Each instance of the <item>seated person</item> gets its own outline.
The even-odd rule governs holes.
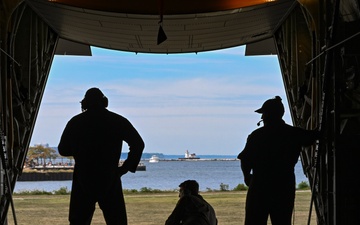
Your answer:
[[[213,207],[207,202],[203,198],[199,193],[199,184],[194,180],[187,180],[179,185],[180,189],[179,198],[180,198],[175,208],[171,214],[166,221],[164,225],[180,225],[178,224],[187,225],[217,225],[217,219]]]

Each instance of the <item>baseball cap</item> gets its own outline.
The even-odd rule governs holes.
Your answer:
[[[275,96],[275,98],[270,99],[264,102],[261,108],[260,108],[254,111],[261,114],[267,114],[277,116],[275,115],[282,117],[284,113],[284,107],[281,101],[282,100],[279,96]]]

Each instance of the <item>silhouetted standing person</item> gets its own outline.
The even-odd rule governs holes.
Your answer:
[[[314,143],[319,137],[319,131],[314,131],[306,130],[288,125],[282,119],[284,112],[284,107],[279,96],[277,96],[273,99],[268,99],[259,110],[254,111],[262,114],[262,119],[264,126],[256,130],[249,135],[244,150],[237,156],[241,161],[241,168],[243,172],[245,182],[249,189],[247,195],[246,206],[245,225],[266,225],[269,215],[273,225],[291,225],[291,220],[294,204],[296,183],[295,179],[294,168],[298,160],[302,146],[308,146]]]
[[[73,156],[75,160],[75,164],[71,194],[69,220],[71,225],[90,225],[94,211],[97,202],[103,213],[107,225],[127,225],[127,218],[120,177],[129,171],[135,172],[144,148],[144,143],[141,137],[137,131],[127,119],[106,109],[108,105],[108,98],[97,88],[91,88],[86,93],[84,98],[81,102],[81,107],[83,112],[75,116],[68,122],[62,135],[58,148],[60,154],[64,156]],[[120,168],[118,165],[120,159],[123,141],[129,145],[129,152],[128,157]]]
[[[173,211],[166,221],[165,225],[217,225],[217,219],[213,207],[206,201],[203,198],[199,193],[199,184],[194,180],[186,180],[178,186],[180,187],[179,196],[180,198],[175,207]]]

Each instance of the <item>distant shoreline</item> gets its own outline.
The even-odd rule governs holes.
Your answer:
[[[233,161],[237,160],[237,155],[196,155],[195,159],[190,157],[188,158],[183,155],[181,155],[165,154],[161,153],[143,153],[142,156],[141,160],[144,161],[148,161],[154,154],[158,157],[160,161],[191,161],[199,160],[202,161]],[[126,159],[127,157],[127,153],[122,153],[121,159]]]
[[[234,158],[217,158],[219,159],[213,158],[196,158],[198,159],[186,158],[170,159],[162,158],[164,159],[159,159],[159,161],[167,161],[165,162],[172,161],[238,161],[238,159]],[[144,161],[149,161],[149,159],[143,159],[145,160],[141,160]]]

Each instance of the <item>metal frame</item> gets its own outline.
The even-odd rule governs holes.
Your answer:
[[[325,135],[316,146],[302,150],[301,156],[304,172],[307,176],[312,189],[312,196],[308,224],[310,224],[311,210],[314,203],[317,216],[317,222],[322,225],[349,224],[360,224],[360,219],[357,212],[360,207],[358,200],[358,193],[354,187],[358,185],[359,179],[360,166],[352,163],[353,168],[348,168],[347,162],[352,162],[359,154],[357,149],[360,143],[360,122],[360,106],[358,96],[358,90],[360,75],[360,49],[352,49],[360,39],[358,24],[360,20],[356,20],[352,23],[343,19],[339,9],[349,2],[343,0],[323,1],[312,2],[299,0],[299,4],[274,35],[276,41],[283,78],[294,125],[309,129],[321,129]],[[351,76],[347,76],[346,71],[352,69]],[[347,86],[347,82],[352,84]]]
[[[1,193],[0,210],[0,224],[5,224],[9,206],[12,201],[12,192],[18,177],[21,173],[25,159],[41,101],[48,77],[58,38],[58,36],[33,10],[24,3],[16,7],[9,19],[7,26],[8,33],[1,35],[1,47],[2,51],[0,64],[1,68],[1,78],[0,82],[1,92],[0,124],[2,145],[0,166],[1,165],[2,173],[0,177],[1,184],[0,195]],[[15,211],[12,206],[13,214],[15,218]]]

